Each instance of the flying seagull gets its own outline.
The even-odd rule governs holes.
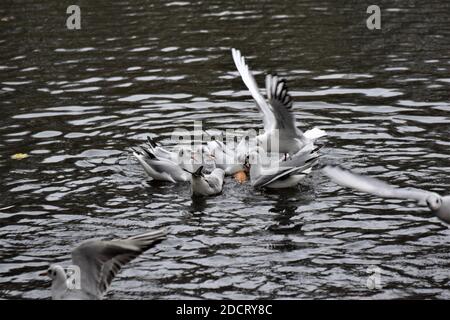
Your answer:
[[[334,181],[340,185],[385,198],[408,199],[417,201],[419,205],[426,206],[441,220],[450,224],[450,196],[440,196],[439,194],[415,188],[400,188],[386,183],[380,180],[374,178],[368,177],[353,173],[335,166],[327,166],[322,169],[324,173]]]
[[[161,229],[125,239],[118,239],[109,241],[99,240],[89,240],[83,243],[72,251],[72,265],[78,267],[80,272],[80,287],[72,289],[68,280],[70,276],[62,266],[56,265],[52,265],[44,272],[39,275],[51,277],[52,282],[51,291],[53,300],[98,300],[103,298],[113,279],[123,266],[164,239],[167,233],[166,229]]]

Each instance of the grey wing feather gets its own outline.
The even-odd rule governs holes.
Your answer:
[[[281,79],[277,76],[269,75],[266,76],[266,89],[269,103],[272,108],[274,117],[275,117],[276,129],[284,130],[288,130],[299,135],[303,134],[296,126],[295,116],[291,113],[293,101],[292,103],[292,98],[289,93],[287,85],[285,79]]]
[[[154,158],[150,158],[149,154],[147,153],[141,153],[142,156],[143,154],[143,161],[148,165],[155,171],[161,174],[164,173],[168,173],[172,175],[176,175],[176,174],[180,175],[183,173],[182,170],[178,164],[169,159],[164,158],[160,158],[152,154]]]
[[[306,165],[302,167],[281,167],[271,173],[266,172],[266,174],[262,174],[252,183],[254,187],[264,187],[277,180],[285,178],[296,173],[296,172],[303,171],[309,168],[310,166],[311,165]]]
[[[321,170],[335,182],[343,186],[348,187],[384,198],[388,198],[409,199],[418,201],[420,205],[425,205],[427,197],[435,193],[432,193],[421,189],[411,188],[399,188],[377,179],[356,174],[338,167],[327,166]]]
[[[219,188],[223,185],[223,180],[221,176],[219,176],[219,172],[221,172],[217,170],[219,169],[215,169],[211,174],[205,177],[205,181],[207,182],[210,187],[214,189]]]
[[[179,165],[175,163],[168,159],[146,159],[146,162],[156,171],[160,173],[162,173],[166,172],[172,174],[182,173],[181,170],[182,170],[179,166]]]
[[[95,240],[87,241],[72,251],[72,262],[80,268],[81,274],[81,290],[95,298],[101,298],[110,285],[113,279],[123,266],[150,248],[164,239],[167,233],[165,229],[158,230],[122,240],[103,241]]]

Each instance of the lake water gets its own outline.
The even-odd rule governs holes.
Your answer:
[[[148,134],[159,136],[162,143],[169,145],[174,128],[192,129],[194,119],[202,122],[205,129],[261,129],[262,121],[249,94],[236,71],[229,48],[239,48],[247,58],[262,88],[265,72],[276,72],[288,80],[300,129],[318,126],[329,133],[322,141],[322,164],[337,164],[404,186],[413,186],[446,194],[449,190],[450,104],[450,3],[446,1],[379,1],[382,12],[382,30],[367,30],[367,3],[347,0],[338,5],[334,0],[250,1],[239,3],[220,1],[94,1],[81,3],[81,30],[66,30],[66,3],[55,1],[4,1],[0,6],[0,196],[0,207],[15,206],[0,212],[0,299],[44,299],[50,297],[49,282],[37,275],[51,263],[68,263],[70,250],[82,241],[93,238],[123,237],[165,226],[172,229],[168,239],[128,265],[115,280],[107,297],[114,299],[249,299],[292,298],[297,299],[386,298],[450,298],[450,230],[427,211],[405,201],[380,199],[346,190],[331,182],[317,170],[295,189],[274,191],[256,190],[227,178],[222,195],[201,200],[191,200],[188,184],[152,183],[129,154],[128,148],[145,140]],[[381,269],[380,289],[370,290],[366,285],[369,266]],[[30,155],[22,160],[10,159],[16,152]]]

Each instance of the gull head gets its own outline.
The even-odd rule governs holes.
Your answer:
[[[250,158],[249,154],[241,153],[242,154],[238,154],[237,159],[237,164],[242,167],[242,169],[243,171],[248,173],[250,168],[250,163],[249,158]]]
[[[51,265],[45,272],[38,274],[41,276],[47,276],[54,281],[54,280],[59,279],[64,280],[62,279],[66,279],[66,274],[64,268],[60,267],[62,266],[55,265]]]
[[[442,202],[442,200],[440,196],[432,194],[433,195],[428,196],[426,200],[427,206],[433,211],[437,211],[441,208]]]

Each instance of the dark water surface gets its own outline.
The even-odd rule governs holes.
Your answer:
[[[247,57],[262,87],[265,71],[274,71],[287,78],[295,100],[294,109],[301,128],[320,127],[330,133],[323,141],[323,163],[339,164],[402,185],[410,185],[446,194],[449,190],[450,102],[450,3],[446,1],[378,1],[382,9],[382,30],[370,31],[366,28],[366,9],[373,1],[285,1],[246,1],[239,4],[229,1],[168,2],[148,1],[80,1],[83,29],[71,32],[65,28],[67,3],[59,1],[4,1],[0,5],[0,207],[15,206],[0,212],[0,298],[49,298],[49,282],[36,275],[50,263],[68,261],[70,249],[86,239],[123,237],[167,225],[173,230],[167,240],[129,265],[114,282],[108,297],[130,299],[224,298],[450,298],[450,230],[427,212],[402,201],[385,201],[343,189],[328,180],[317,170],[295,190],[259,191],[227,179],[222,196],[192,201],[187,184],[174,185],[150,182],[126,150],[144,139],[150,133],[159,135],[166,144],[174,128],[191,129],[193,120],[201,120],[205,129],[261,129],[262,121],[234,66],[229,48],[238,47]],[[366,288],[367,267],[376,265],[383,270],[380,291]],[[10,159],[16,152],[30,155],[22,161]]]

